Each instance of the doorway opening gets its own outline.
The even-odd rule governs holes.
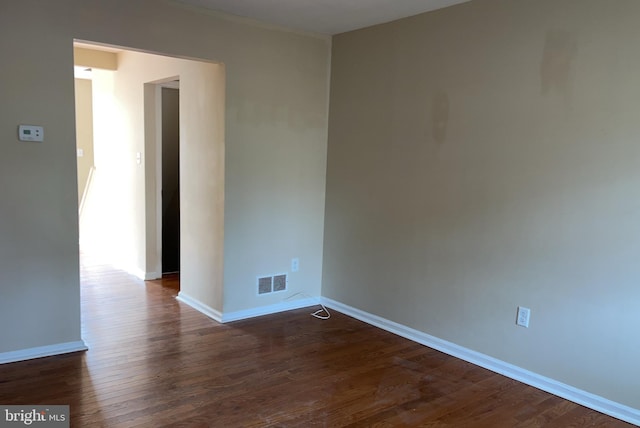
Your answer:
[[[179,152],[180,138],[179,103],[179,81],[175,80],[168,83],[159,85],[161,102],[161,146],[159,152],[161,167],[159,172],[161,185],[160,197],[162,206],[160,218],[161,226],[161,275],[177,274],[180,270],[180,158]]]
[[[222,278],[224,211],[224,145],[225,67],[219,63],[177,58],[88,42],[75,41],[74,46],[75,65],[92,69],[93,123],[95,171],[87,189],[80,221],[81,249],[97,250],[102,255],[100,262],[130,273],[143,280],[158,280],[166,273],[179,272],[180,296],[199,298],[205,304],[217,310],[222,307]]]

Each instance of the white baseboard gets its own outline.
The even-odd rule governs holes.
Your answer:
[[[142,279],[146,281],[149,280],[161,279],[162,278],[162,274],[157,272],[146,272],[142,278]]]
[[[247,319],[286,311],[315,305],[319,305],[320,298],[308,298],[281,302],[271,305],[231,312],[223,313],[214,309],[181,291],[176,298],[180,301],[190,306],[198,311],[220,323],[225,323]]]
[[[610,400],[535,373],[497,359],[441,339],[403,325],[327,298],[322,297],[323,304],[338,311],[372,325],[471,363],[576,403],[632,424],[640,426],[640,410]]]
[[[222,322],[224,323],[246,319],[261,316],[297,309],[315,305],[319,305],[320,299],[318,298],[305,298],[291,301],[285,301],[270,305],[254,308],[226,313],[222,314]]]
[[[0,353],[0,364],[4,364],[9,363],[39,358],[57,355],[88,350],[86,343],[81,340],[79,341],[62,343],[38,347],[31,348],[15,351]]]
[[[180,291],[176,299],[185,304],[202,313],[208,317],[222,324],[223,317],[221,312],[217,310],[212,308],[196,299]]]
[[[137,268],[129,268],[127,269],[122,269],[124,270],[128,273],[135,276],[143,281],[152,280],[158,279],[162,277],[162,274],[158,274],[157,272],[146,272],[141,269]]]

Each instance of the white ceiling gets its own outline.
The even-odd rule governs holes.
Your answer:
[[[471,0],[177,0],[183,3],[253,19],[268,23],[293,29],[331,35],[353,30],[402,18],[468,1]]]

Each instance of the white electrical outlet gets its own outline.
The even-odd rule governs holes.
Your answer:
[[[517,310],[517,320],[516,324],[520,326],[528,328],[529,327],[530,315],[530,309],[525,307],[521,307],[519,306]]]
[[[291,272],[298,272],[299,270],[299,259],[297,258],[293,258],[291,261]]]

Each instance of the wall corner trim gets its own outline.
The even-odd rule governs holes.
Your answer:
[[[307,298],[289,301],[283,301],[275,304],[242,310],[224,313],[214,309],[192,297],[180,291],[176,299],[198,311],[210,318],[220,323],[225,323],[247,319],[312,306],[319,305],[320,298]]]
[[[81,341],[68,342],[19,350],[15,351],[0,353],[0,364],[4,364],[9,363],[33,359],[57,355],[83,351],[87,351],[88,347],[84,341],[80,340]]]
[[[283,301],[275,304],[237,311],[225,313],[222,316],[222,322],[224,323],[246,319],[282,312],[317,305],[319,304],[321,298],[306,298],[302,299],[287,301]]]
[[[116,263],[115,266],[116,268],[136,277],[137,278],[143,281],[154,280],[162,278],[162,274],[154,271],[146,271],[137,267],[133,266],[129,266],[121,264]]]
[[[157,272],[146,272],[145,274],[144,272],[144,277],[140,278],[146,281],[151,280],[161,279],[163,275]]]
[[[322,301],[324,305],[359,320],[387,331],[455,357],[534,387],[589,408],[635,425],[640,426],[640,410],[610,400],[524,369],[481,353],[471,350],[420,331],[350,306],[328,298],[323,297]]]
[[[144,281],[150,280],[154,280],[162,278],[162,274],[156,273],[158,272],[145,272],[144,270],[137,268],[124,268],[121,270],[123,270],[132,275]]]
[[[211,307],[188,295],[181,291],[180,291],[176,299],[181,302],[186,304],[196,310],[200,312],[210,318],[222,324],[223,317],[221,312]]]

